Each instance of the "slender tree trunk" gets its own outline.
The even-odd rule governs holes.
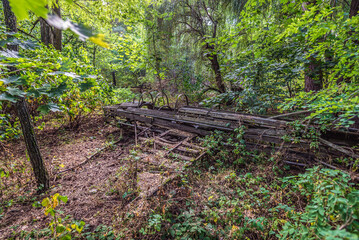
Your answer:
[[[39,192],[46,191],[49,187],[49,178],[43,161],[41,155],[37,142],[33,128],[27,104],[26,103],[25,98],[20,98],[15,105],[22,130],[26,147],[30,160],[33,170],[37,184],[39,188]],[[11,10],[8,0],[2,0],[6,27],[12,32],[17,32],[16,20],[15,16]],[[8,48],[14,51],[18,51],[18,45],[8,45]],[[14,71],[16,69],[10,69],[10,71]]]
[[[215,74],[215,79],[218,90],[222,93],[226,92],[225,86],[223,82],[220,66],[218,59],[218,56],[215,50],[215,46],[208,43],[206,45],[207,50],[211,51],[208,57],[211,63],[211,66]],[[215,39],[217,34],[217,22],[211,19],[213,26],[212,34],[212,38]],[[203,1],[202,4],[206,7]]]
[[[42,158],[33,128],[27,104],[25,98],[21,98],[15,104],[23,133],[27,151],[39,189],[40,192],[46,191],[49,187],[49,177]]]
[[[53,32],[53,45],[56,50],[61,51],[62,49],[62,30],[56,28],[52,28]],[[59,1],[57,0],[56,3],[53,8],[53,13],[57,15],[61,18],[61,10],[59,5]]]
[[[112,71],[113,85],[114,86],[116,87],[116,78],[115,71]]]
[[[154,33],[152,37],[153,47],[155,62],[155,68],[156,74],[155,74],[159,85],[159,89],[162,90],[162,83],[160,73],[160,58],[158,54],[156,46],[155,36]]]
[[[359,10],[359,0],[352,0],[351,3],[349,15],[350,18],[357,15]]]
[[[215,53],[215,49],[214,46],[207,43],[206,45],[206,49],[209,51],[208,58],[209,59],[211,63],[211,67],[214,72],[215,76],[215,79],[218,90],[222,93],[226,92],[225,86],[223,82],[220,66],[218,59],[218,55]],[[214,36],[215,38],[215,34],[213,34]]]
[[[96,67],[96,53],[97,47],[98,46],[94,45],[93,52],[93,66]]]

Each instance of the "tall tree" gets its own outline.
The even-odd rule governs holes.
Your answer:
[[[184,28],[183,33],[188,33],[196,37],[202,43],[203,47],[203,51],[209,61],[210,61],[211,67],[215,75],[215,79],[218,90],[222,93],[226,91],[222,76],[222,74],[218,56],[218,50],[216,47],[215,41],[218,36],[218,26],[221,19],[220,5],[218,1],[214,0],[198,0],[194,1],[188,0],[179,0],[178,3],[182,11],[179,18],[178,22],[183,25]]]
[[[61,51],[62,49],[62,29],[52,28],[53,32],[53,45],[56,50]],[[53,13],[60,17],[61,19],[61,9],[58,0],[56,0],[56,2],[53,7]]]
[[[41,18],[40,17],[41,35],[41,40],[44,44],[48,46],[50,45],[54,46],[54,48],[60,51],[62,50],[62,31],[59,29],[53,27],[48,24],[45,19]],[[61,10],[59,5],[59,1],[58,0],[54,3],[53,4],[52,9],[52,13],[59,16],[61,19]]]
[[[23,135],[26,146],[27,151],[33,170],[38,187],[40,192],[45,191],[49,188],[49,177],[42,158],[35,135],[29,112],[27,104],[25,98],[21,97],[15,104]],[[2,0],[5,22],[6,26],[10,32],[17,32],[17,21],[15,16],[12,11],[8,0]],[[13,51],[18,51],[18,45],[9,44],[7,48]],[[12,71],[17,70],[12,67],[8,70]]]
[[[308,60],[309,60],[307,64],[305,64],[305,72],[304,70],[305,76],[304,75],[305,80],[305,84],[304,89],[307,92],[314,91],[318,91],[322,89],[323,85],[323,73],[321,67],[321,61],[316,59],[314,56],[310,56]],[[318,4],[316,0],[313,1],[309,3],[304,2],[302,6],[303,10],[303,11],[307,11],[307,5],[311,4],[312,5]]]
[[[349,17],[352,17],[357,15],[359,10],[359,0],[352,0],[351,3],[349,15]]]

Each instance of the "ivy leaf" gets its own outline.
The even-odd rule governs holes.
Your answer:
[[[39,107],[38,108],[37,110],[43,114],[46,114],[50,112],[50,111],[52,112],[56,112],[61,111],[60,107],[56,104],[52,103],[48,103],[50,104],[43,105]]]
[[[90,37],[89,40],[98,45],[105,48],[110,48],[109,44],[104,41],[104,34],[97,34],[97,35]]]
[[[41,95],[45,95],[49,96],[49,92],[50,86],[49,84],[43,84],[45,85],[41,88],[29,89],[27,92],[27,96],[32,96],[36,98],[40,97]]]
[[[7,49],[3,51],[0,51],[0,55],[5,57],[6,58],[19,58],[20,56],[17,51],[14,51],[12,50]]]
[[[48,198],[44,198],[46,199],[43,199],[41,204],[43,207],[47,207],[50,203],[50,199]]]
[[[59,233],[63,233],[66,229],[66,227],[64,225],[60,224],[59,223],[56,227],[56,232]]]
[[[60,240],[71,240],[71,235],[70,234],[66,234],[66,235],[60,237]]]
[[[67,76],[67,77],[76,78],[80,77],[80,76],[76,74],[71,72],[55,71],[48,74],[51,75],[57,75],[61,74]]]

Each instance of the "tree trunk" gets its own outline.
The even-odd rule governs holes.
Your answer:
[[[47,46],[53,45],[54,34],[53,34],[51,26],[47,23],[45,19],[41,18],[40,20],[41,32],[41,42],[45,44]]]
[[[51,27],[46,21],[45,19],[41,18],[40,17],[41,35],[41,42],[48,46],[52,45],[56,50],[61,51],[62,49],[62,30]],[[54,14],[58,15],[61,19],[61,10],[58,2],[57,0],[52,9],[53,14]]]
[[[310,62],[306,68],[305,73],[305,90],[306,92],[313,91],[318,91],[322,89],[322,85],[323,75],[321,68],[321,63],[313,57],[310,57]]]
[[[93,66],[96,67],[96,53],[97,47],[98,46],[94,45],[93,52]]]
[[[350,18],[357,15],[359,10],[359,0],[352,0],[351,3],[349,15]]]
[[[15,103],[22,130],[24,137],[25,142],[27,151],[33,170],[40,193],[41,192],[46,191],[49,187],[49,177],[42,158],[38,145],[31,121],[30,115],[28,109],[27,102],[26,104],[25,98],[21,98]]]
[[[62,49],[62,30],[56,28],[52,28],[53,32],[53,45],[56,50],[61,51]],[[56,3],[53,8],[53,13],[57,15],[61,18],[61,10],[59,5],[59,1],[57,0]]]
[[[114,86],[116,87],[116,78],[115,71],[112,71],[113,85]]]
[[[46,191],[49,187],[49,178],[43,161],[41,155],[36,139],[31,121],[30,115],[28,109],[25,98],[21,98],[16,102],[15,106],[17,110],[18,116],[21,126],[28,155],[29,155],[30,160],[38,187],[40,192]],[[15,16],[11,10],[8,0],[2,0],[5,19],[6,27],[12,32],[17,32],[16,20]],[[8,45],[8,48],[14,51],[18,51],[18,45]],[[10,71],[14,71],[14,68],[10,69]]]
[[[321,68],[321,62],[314,58],[315,57],[310,57],[309,59],[310,63],[306,65],[305,76],[305,84],[304,88],[305,92],[314,91],[318,91],[322,89],[323,78],[323,74]],[[303,3],[303,10],[307,12],[307,8],[306,5],[308,4],[312,4],[314,5],[318,3],[314,0],[308,3]]]
[[[215,74],[215,79],[218,90],[222,93],[226,92],[224,84],[222,78],[220,67],[218,60],[218,58],[217,54],[214,54],[209,56],[209,60],[211,61],[211,66]]]

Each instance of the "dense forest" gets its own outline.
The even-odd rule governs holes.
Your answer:
[[[359,0],[60,0],[2,0],[0,17],[0,239],[182,239],[359,239]]]

